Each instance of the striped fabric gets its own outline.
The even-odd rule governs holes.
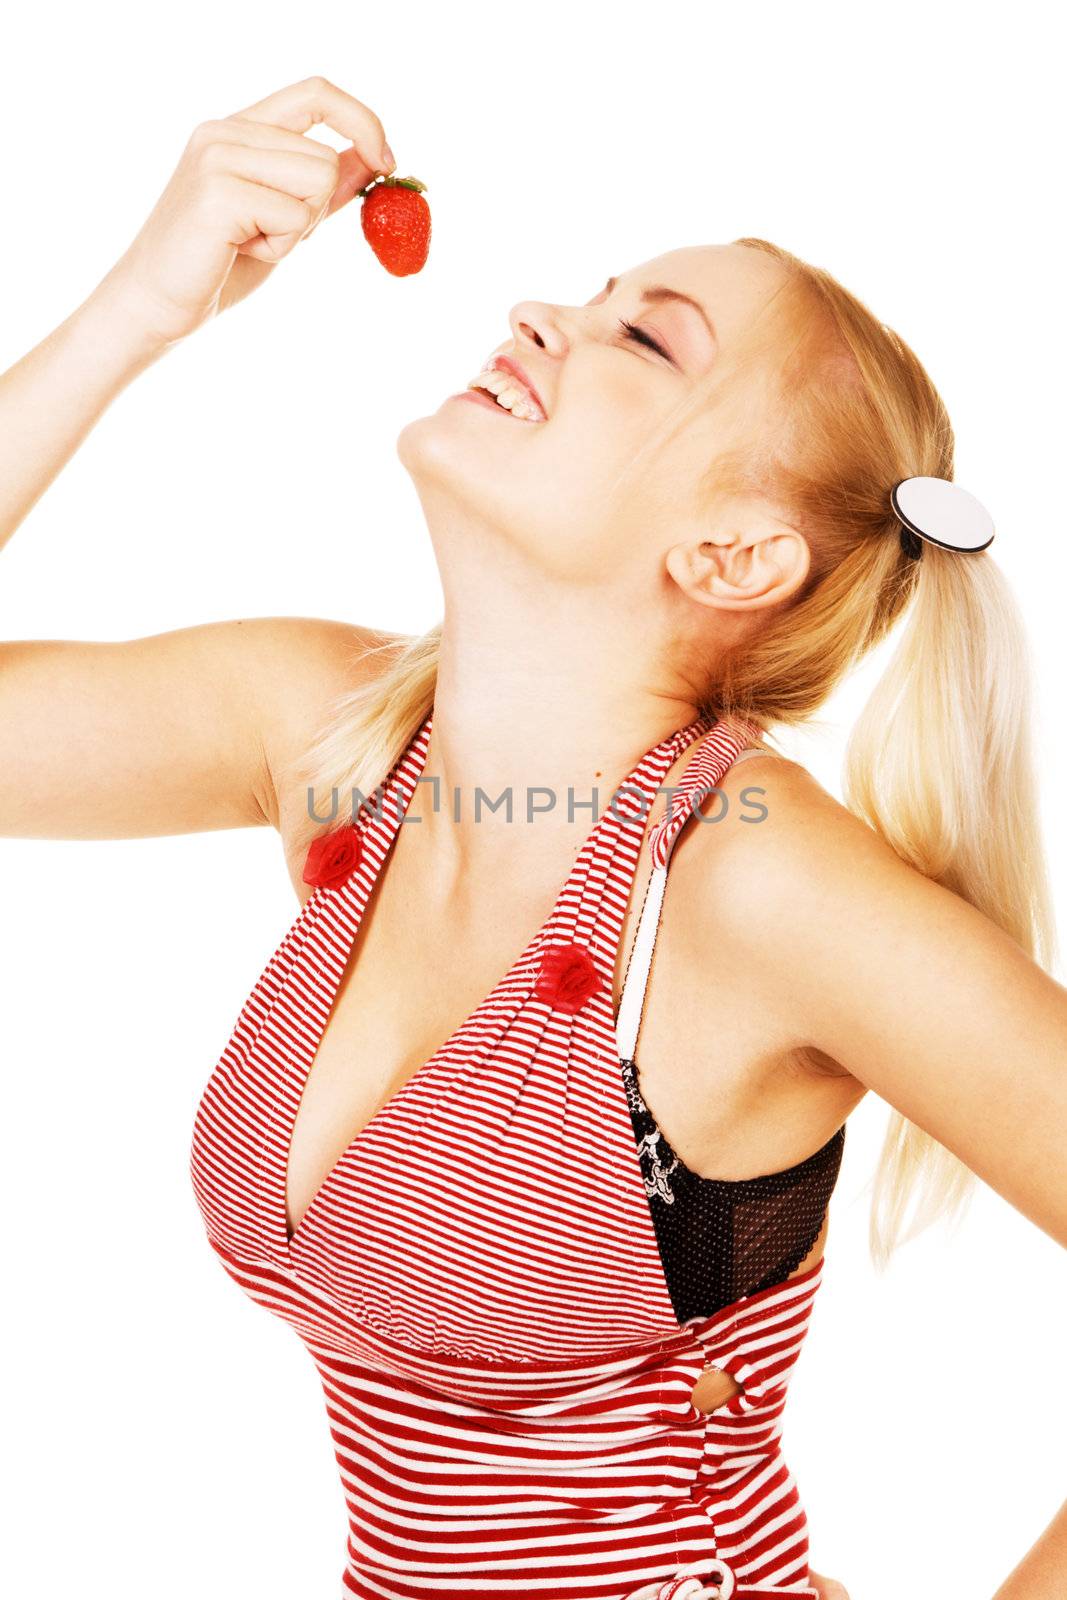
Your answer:
[[[293,1327],[318,1368],[350,1519],[342,1599],[425,1600],[432,1596],[612,1600],[648,1595],[686,1571],[702,1577],[701,1593],[753,1600],[809,1595],[806,1518],[780,1448],[780,1417],[823,1265],[680,1325],[667,1292],[622,1083],[612,1009],[612,978],[643,838],[661,851],[690,816],[685,797],[718,780],[758,729],[699,718],[647,752],[594,824],[542,928],[477,1010],[369,1121],[330,1171],[291,1238],[286,1219],[286,1162],[301,1095],[366,903],[424,766],[433,717],[428,717],[358,820],[363,854],[345,882],[314,889],[248,997],[196,1110],[190,1172],[209,1240],[224,1268],[250,1297]],[[574,1011],[534,996],[545,951],[575,943],[591,955],[601,985]],[[689,1395],[707,1363],[731,1372],[744,1389],[712,1414],[699,1412]],[[651,830],[646,827],[658,788],[681,753],[700,740],[685,769],[682,801]]]
[[[743,731],[747,738],[757,738],[762,731],[754,725],[735,720],[713,725],[710,733],[696,745],[679,782],[667,787],[667,803],[663,817],[648,831],[649,850],[654,867],[665,867],[676,839],[691,815],[696,814],[711,825],[726,815],[725,807],[711,806],[705,817],[700,803],[717,787],[728,768],[737,761],[758,752],[743,751],[736,734]]]

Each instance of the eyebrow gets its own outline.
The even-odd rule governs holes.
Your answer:
[[[713,339],[718,343],[715,329],[704,307],[694,298],[678,290],[662,285],[651,285],[642,290],[641,300],[654,303],[667,302],[679,302],[687,305],[696,311],[701,316]],[[605,292],[610,295],[619,282],[617,275],[606,280]]]

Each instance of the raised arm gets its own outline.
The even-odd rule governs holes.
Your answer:
[[[346,622],[296,617],[264,617],[203,624],[122,642],[43,640],[0,644],[0,836],[77,839],[137,837],[270,824],[279,828],[279,786],[336,698],[380,660],[367,651],[388,637]]]
[[[356,680],[365,648],[380,637],[348,624],[299,618],[262,618],[196,626],[129,641],[41,640],[0,643],[0,834],[81,838],[167,833],[277,821],[272,776],[333,695]],[[144,228],[87,300],[0,379],[0,546],[11,536],[120,392],[170,347],[258,286],[289,251],[378,172],[393,167],[380,122],[368,108],[324,79],[312,77],[232,116],[198,126]],[[342,154],[306,134],[323,121],[353,141]]]

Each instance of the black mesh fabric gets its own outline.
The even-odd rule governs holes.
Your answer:
[[[640,1093],[635,1061],[620,1063],[642,1171],[669,1293],[678,1319],[710,1315],[747,1294],[779,1283],[798,1267],[815,1243],[839,1172],[844,1146],[844,1124],[819,1151],[792,1167],[749,1179],[729,1180],[702,1177],[685,1166],[659,1130]]]

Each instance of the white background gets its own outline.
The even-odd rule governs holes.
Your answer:
[[[521,297],[583,302],[613,273],[673,246],[762,234],[831,269],[915,347],[942,391],[958,434],[957,474],[995,513],[997,553],[1028,619],[1041,698],[1043,802],[1061,921],[1067,912],[1064,755],[1056,716],[1064,677],[1063,337],[1056,61],[1039,7],[596,5],[218,3],[161,7],[101,1],[20,10],[0,66],[4,238],[0,357],[6,367],[67,315],[122,252],[166,181],[192,128],[311,73],[323,73],[381,113],[400,165],[428,182],[435,227],[430,266],[415,280],[392,280],[371,259],[352,206],[321,227],[252,299],[173,352],[121,397],[3,554],[0,635],[123,639],[217,618],[305,613],[420,631],[439,616],[438,581],[414,493],[393,452],[398,429],[457,389],[507,332],[506,311]],[[251,831],[112,843],[3,841],[0,967],[3,977],[4,1450],[11,1472],[0,1580],[26,1600],[76,1593],[118,1599],[334,1600],[343,1563],[344,1509],[313,1366],[291,1333],[243,1298],[209,1255],[185,1170],[194,1106],[244,998],[297,910],[274,833]],[[990,1596],[1062,1501],[1064,1267],[1061,1249],[984,1187],[957,1233],[938,1227],[876,1276],[866,1253],[867,1186],[887,1112],[870,1096],[851,1120],[824,1284],[786,1418],[786,1450],[810,1515],[813,1565],[848,1582],[853,1600]],[[868,670],[828,707],[821,727],[790,746],[835,793],[843,738],[872,679]]]

